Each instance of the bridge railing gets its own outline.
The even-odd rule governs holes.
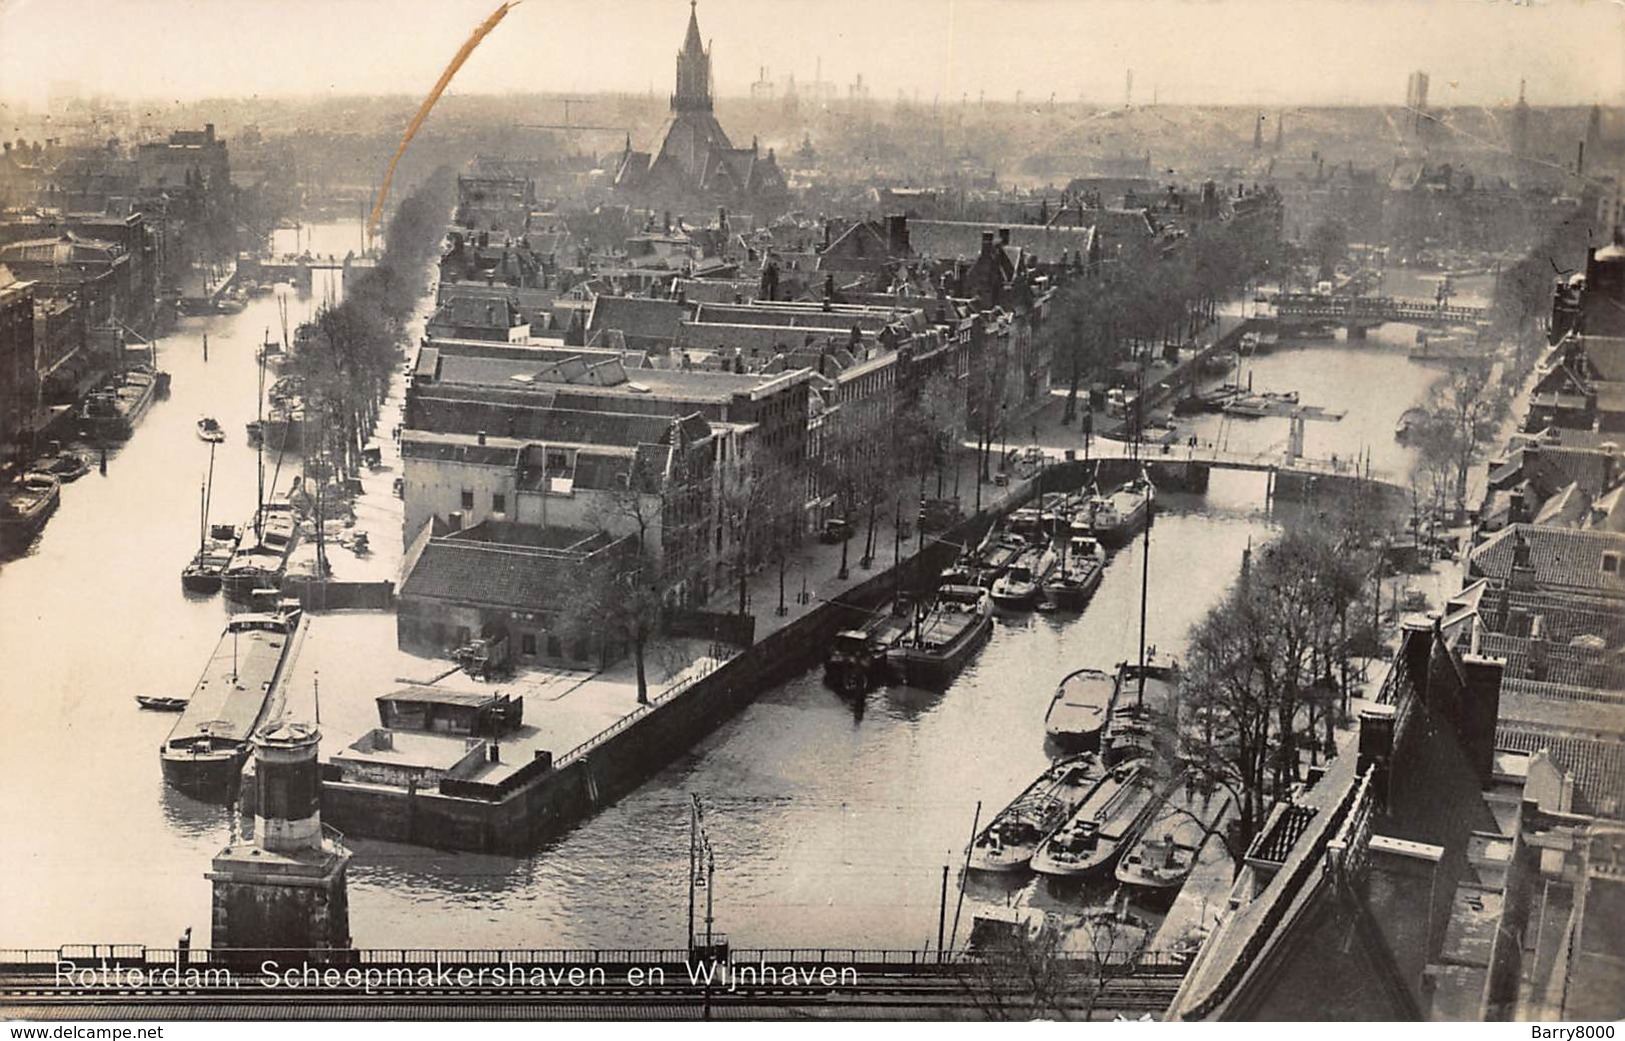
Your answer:
[[[1432,301],[1385,297],[1332,297],[1293,294],[1280,296],[1275,300],[1276,314],[1283,316],[1342,318],[1397,319],[1412,318],[1467,322],[1481,321],[1488,317],[1488,308],[1460,305],[1448,305]]]
[[[268,961],[281,970],[304,966],[424,968],[428,967],[535,966],[672,966],[687,963],[689,951],[670,948],[545,949],[506,949],[372,948],[332,950],[156,948],[139,945],[67,945],[54,949],[0,949],[0,973],[38,973],[71,963],[75,971],[108,967],[153,971],[176,967],[193,968],[225,967],[256,972]],[[767,948],[733,950],[728,958],[731,964],[861,966],[899,970],[961,964],[997,964],[1008,959],[996,951],[980,955],[964,950],[857,948]],[[1060,970],[1094,971],[1104,964],[1128,971],[1152,974],[1184,973],[1192,961],[1191,953],[1171,951],[1123,951],[1100,956],[1088,953],[1061,953],[1051,959]]]

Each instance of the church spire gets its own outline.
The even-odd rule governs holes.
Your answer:
[[[672,108],[677,111],[711,110],[712,106],[710,83],[710,55],[702,40],[697,20],[697,0],[690,0],[691,11],[683,46],[677,55],[676,78],[676,90],[671,100]]]

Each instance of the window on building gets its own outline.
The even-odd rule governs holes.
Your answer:
[[[556,634],[549,633],[547,637],[546,646],[548,656],[552,658],[563,658],[563,650],[561,642],[559,638]]]
[[[1602,570],[1604,574],[1616,575],[1620,573],[1620,555],[1616,553],[1604,553],[1602,557]]]
[[[535,656],[537,652],[537,642],[535,633],[522,633],[521,640],[521,649],[523,654],[527,656]]]
[[[467,626],[458,626],[456,632],[456,643],[460,646],[468,644],[471,639],[471,629]]]
[[[493,513],[502,514],[506,514],[506,498],[504,493],[493,493],[492,498],[492,504],[491,508]]]
[[[466,489],[461,492],[461,510],[470,511],[474,509],[474,493],[471,489]]]

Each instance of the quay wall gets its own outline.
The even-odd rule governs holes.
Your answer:
[[[385,839],[440,848],[519,855],[557,836],[633,790],[775,684],[802,672],[820,661],[833,635],[885,601],[896,590],[918,586],[952,561],[961,545],[978,541],[997,518],[1045,490],[1078,487],[1086,471],[1083,462],[1059,464],[1014,487],[1011,496],[925,541],[921,549],[892,568],[883,569],[788,625],[762,638],[731,660],[598,743],[524,785],[493,800],[344,782],[329,773],[322,785],[322,818],[349,836]]]
[[[1148,390],[1144,407],[1147,413],[1165,407],[1204,378],[1206,361],[1216,354],[1237,349],[1244,334],[1262,327],[1257,318],[1244,318],[1237,326],[1217,336],[1213,343],[1188,355],[1171,371],[1159,380],[1157,385]]]
[[[388,580],[371,582],[349,582],[333,580],[321,580],[306,576],[289,576],[284,578],[282,589],[283,595],[298,598],[303,608],[314,611],[358,609],[375,610],[387,610],[394,604],[394,583]]]

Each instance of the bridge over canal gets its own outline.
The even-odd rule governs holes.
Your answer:
[[[1154,482],[1196,493],[1206,489],[1210,472],[1214,469],[1263,473],[1268,476],[1267,497],[1294,501],[1363,484],[1374,485],[1390,493],[1409,495],[1407,476],[1372,467],[1360,458],[1314,458],[1275,449],[1256,453],[1180,443],[1134,445],[1121,440],[1093,438],[1087,450],[1044,447],[1010,451],[1015,464],[1024,468],[1102,465],[1100,479],[1112,481],[1127,479],[1137,465],[1149,466]],[[1287,444],[1302,443],[1301,432],[1295,431]],[[1294,417],[1294,427],[1301,427],[1301,419]],[[975,450],[975,442],[966,442],[966,448]]]
[[[1397,322],[1434,326],[1468,325],[1481,326],[1488,323],[1488,308],[1390,297],[1352,296],[1332,296],[1316,294],[1281,294],[1273,300],[1277,319],[1283,323],[1324,322],[1346,326],[1357,338],[1367,329],[1389,322]]]

